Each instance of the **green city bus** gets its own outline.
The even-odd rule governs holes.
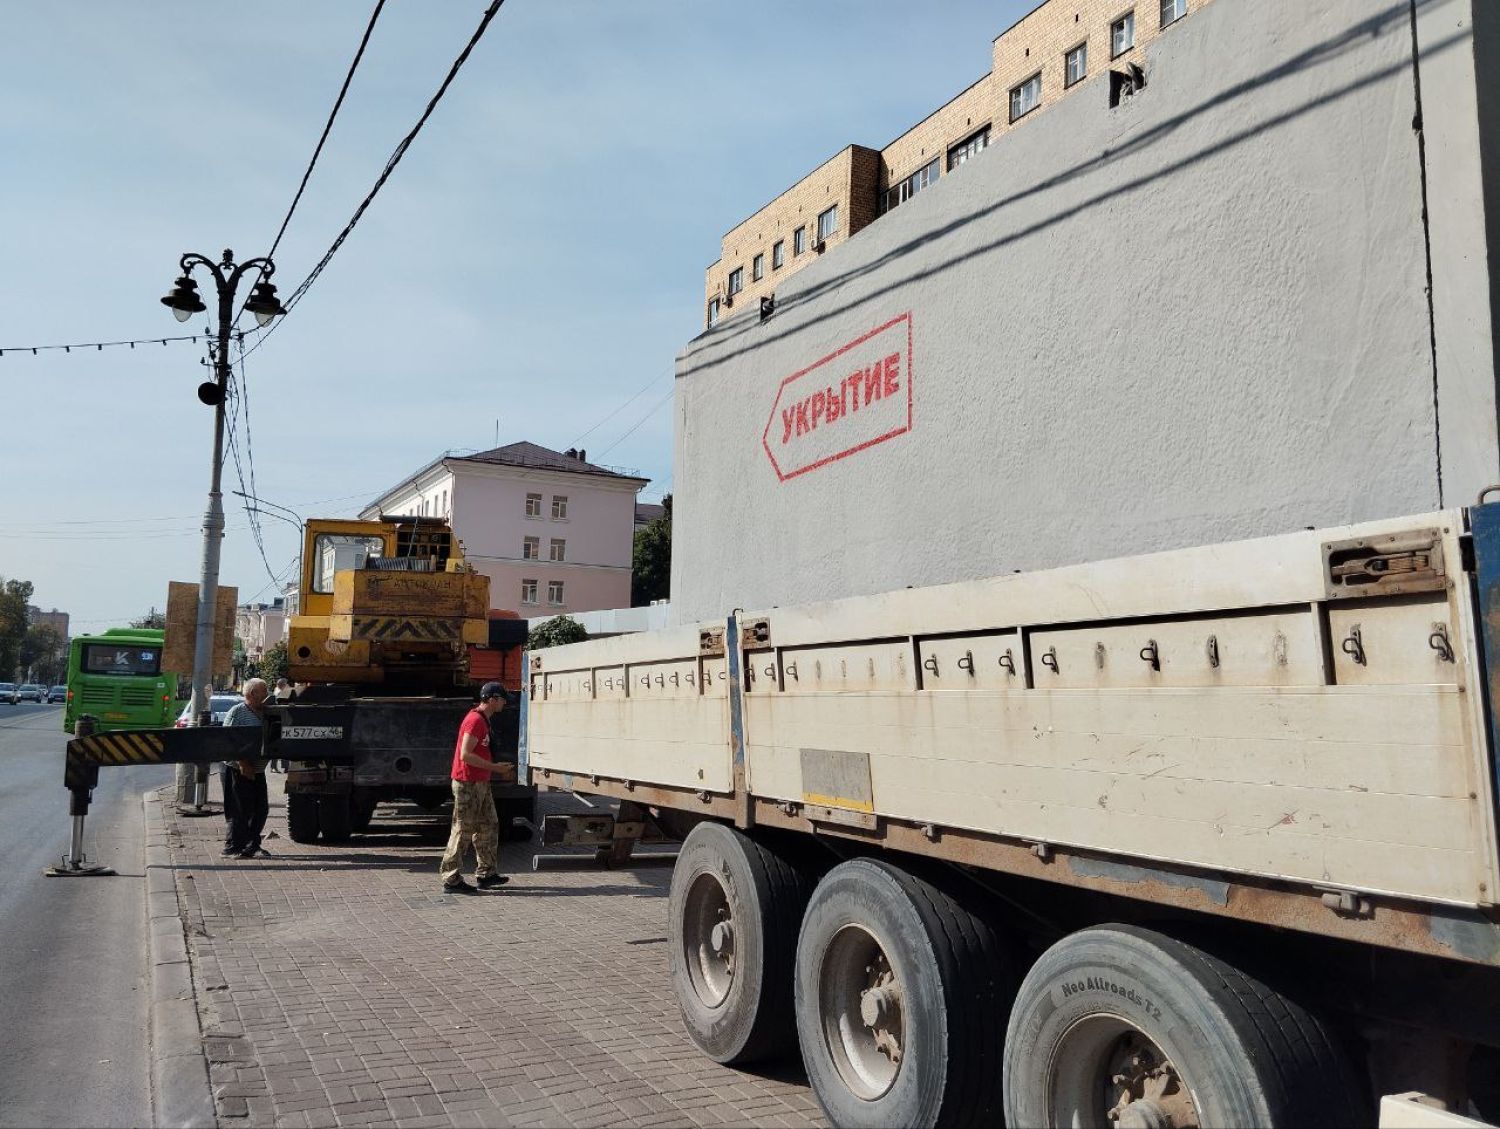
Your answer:
[[[165,633],[160,629],[112,628],[100,634],[75,637],[70,643],[64,729],[71,734],[79,717],[86,714],[96,719],[100,731],[164,728],[172,726],[177,710],[178,675],[161,670]]]

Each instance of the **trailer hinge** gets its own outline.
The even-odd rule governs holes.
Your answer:
[[[1440,590],[1445,588],[1447,580],[1440,530],[1425,529],[1374,537],[1324,543],[1326,598],[1334,599]]]

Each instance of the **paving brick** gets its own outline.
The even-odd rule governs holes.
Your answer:
[[[211,1074],[226,1127],[419,1126],[707,1126],[764,1124],[802,1129],[823,1124],[801,1080],[748,1075],[710,1062],[687,1040],[667,984],[666,954],[660,945],[629,944],[630,939],[664,937],[669,871],[531,873],[522,847],[506,846],[503,858],[517,896],[447,901],[430,890],[439,845],[413,834],[421,817],[383,806],[381,844],[287,848],[254,869],[217,871],[214,829],[168,813],[174,865],[199,877],[179,884],[196,983],[225,986],[199,995],[200,1019],[227,1049]],[[286,840],[281,797],[273,797],[271,826]],[[550,811],[578,810],[567,797],[548,797]]]

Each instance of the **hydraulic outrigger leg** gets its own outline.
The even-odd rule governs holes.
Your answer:
[[[89,864],[83,850],[84,825],[100,766],[190,763],[206,766],[214,762],[263,758],[263,733],[260,727],[211,727],[98,733],[93,717],[81,716],[66,751],[64,783],[70,794],[69,813],[73,821],[70,848],[60,864],[43,871],[48,876],[113,875],[115,870],[101,865]]]

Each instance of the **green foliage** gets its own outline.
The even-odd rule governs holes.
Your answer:
[[[147,615],[138,618],[131,621],[130,626],[134,628],[155,629],[165,630],[166,626],[166,614],[152,607]]]
[[[266,651],[259,664],[260,669],[259,676],[267,681],[273,689],[278,679],[283,677],[287,677],[289,668],[289,657],[287,643],[283,641]]]
[[[7,580],[0,579],[0,681],[14,678],[20,655],[20,651],[28,630],[27,608],[33,592],[31,581]]]
[[[288,676],[289,664],[289,656],[286,643],[283,641],[264,653],[260,659],[243,661],[244,679],[258,677],[264,679],[274,689],[277,679]],[[236,659],[243,659],[243,652]]]
[[[672,494],[663,496],[664,514],[636,531],[634,539],[632,566],[631,606],[646,606],[656,600],[669,598],[670,591],[672,510]]]
[[[19,664],[24,676],[28,672],[31,680],[49,686],[63,682],[67,667],[67,640],[50,624],[36,624],[29,628],[18,649]]]
[[[584,626],[568,615],[558,615],[532,629],[528,637],[527,649],[536,650],[551,646],[584,641],[589,637]]]

